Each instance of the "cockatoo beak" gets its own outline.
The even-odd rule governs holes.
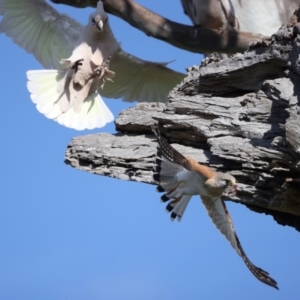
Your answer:
[[[97,24],[97,26],[98,30],[102,32],[104,27],[104,24],[102,20],[100,20]]]

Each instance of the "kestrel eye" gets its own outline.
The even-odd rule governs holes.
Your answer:
[[[96,24],[95,20],[96,19],[92,18],[91,22],[93,26]]]
[[[108,16],[104,22],[105,23],[109,22],[108,21]]]
[[[233,185],[233,182],[230,180],[226,180],[226,185],[229,186]]]

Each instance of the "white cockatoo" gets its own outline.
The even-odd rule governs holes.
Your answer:
[[[83,26],[75,20],[64,14],[58,12],[43,0],[0,0],[0,13],[3,17],[0,24],[0,31],[12,38],[14,42],[33,55],[43,66],[46,70],[32,70],[27,72],[28,83],[27,87],[39,112],[65,126],[79,130],[98,128],[113,120],[113,115],[103,101],[100,95],[113,98],[121,98],[125,101],[143,101],[166,102],[168,92],[186,76],[166,67],[167,63],[159,63],[144,61],[123,51],[114,36],[109,24],[108,17],[103,8],[103,3],[99,1],[95,12],[90,15],[87,26]]]
[[[185,12],[191,19],[194,25],[199,25],[210,29],[221,30],[225,28],[247,32],[262,34],[262,35],[269,36],[273,34],[279,29],[281,25],[287,22],[295,9],[299,6],[300,0],[181,0]]]
[[[269,36],[277,32],[281,25],[286,24],[291,17],[294,11],[299,7],[300,1],[298,0],[231,0],[231,1],[240,24],[240,31],[262,34],[262,35]]]
[[[238,30],[240,25],[233,6],[230,0],[181,0],[182,5],[186,14],[190,17],[194,25],[198,25],[203,27],[221,31],[224,29]]]

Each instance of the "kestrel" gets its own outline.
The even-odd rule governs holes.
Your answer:
[[[232,188],[235,192],[237,187],[235,178],[231,175],[227,173],[216,172],[209,167],[200,164],[191,157],[185,157],[171,146],[161,135],[157,127],[152,127],[158,141],[157,154],[155,162],[153,179],[158,182],[157,192],[166,192],[161,197],[161,202],[168,202],[166,210],[171,213],[171,220],[176,219],[180,221],[190,200],[193,195],[200,195],[203,203],[217,228],[223,233],[233,247],[242,258],[246,265],[256,278],[262,282],[277,289],[278,289],[277,282],[269,276],[268,272],[254,265],[249,259],[245,253],[233,226],[232,220],[229,214],[224,201],[220,197],[227,188]]]

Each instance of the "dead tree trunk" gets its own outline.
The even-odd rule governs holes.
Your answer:
[[[152,164],[156,151],[156,141],[151,132],[151,124],[159,123],[163,134],[173,146],[186,155],[190,155],[203,164],[207,164],[220,171],[229,172],[239,181],[237,196],[231,200],[244,204],[252,210],[272,215],[278,223],[292,226],[300,231],[300,104],[299,100],[300,94],[300,11],[297,11],[287,26],[283,27],[272,37],[252,45],[245,54],[237,54],[229,59],[220,61],[217,55],[213,55],[206,59],[200,67],[195,66],[189,69],[187,78],[170,92],[168,104],[139,104],[135,107],[121,112],[116,122],[116,129],[120,132],[114,135],[106,134],[88,135],[74,138],[67,148],[65,162],[73,167],[96,174],[127,180],[139,181],[154,184],[152,177]]]

